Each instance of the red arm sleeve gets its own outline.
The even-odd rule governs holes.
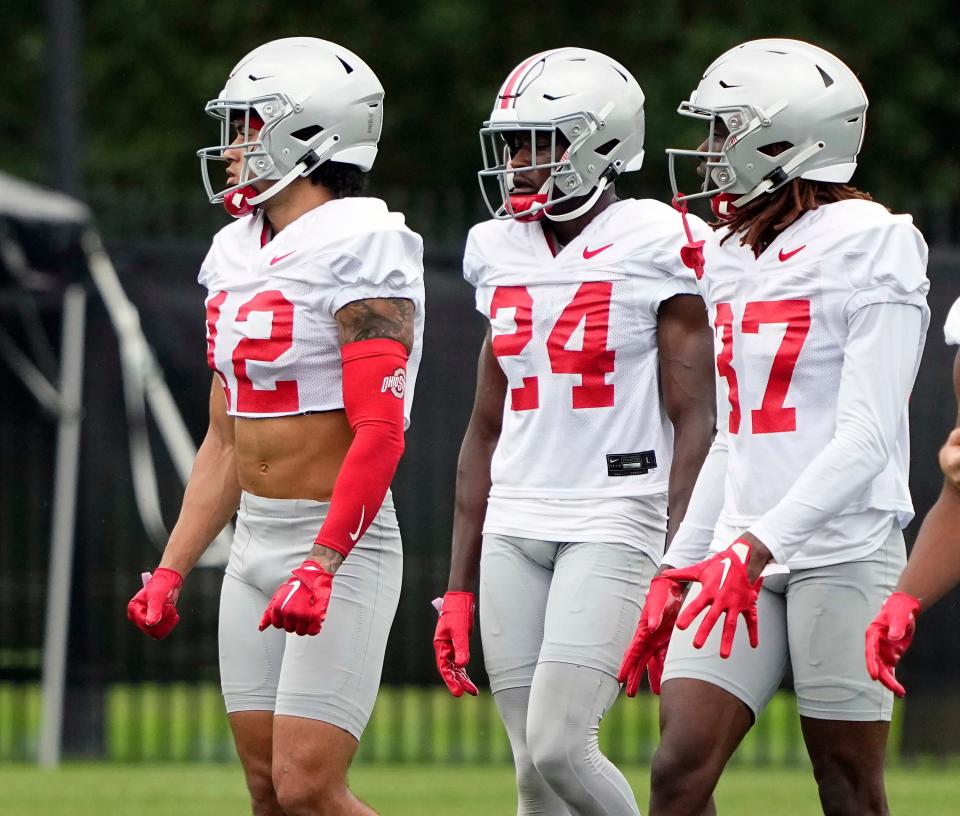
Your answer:
[[[328,514],[316,538],[316,543],[346,556],[370,525],[380,508],[394,475],[404,449],[404,402],[407,350],[399,341],[378,338],[348,343],[341,348],[343,395],[346,417],[355,434],[335,482]]]

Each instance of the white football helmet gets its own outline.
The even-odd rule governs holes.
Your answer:
[[[484,168],[478,174],[484,200],[494,219],[536,220],[545,216],[556,221],[574,219],[588,210],[619,173],[638,170],[643,162],[644,118],[644,95],[636,80],[621,64],[600,53],[582,48],[566,47],[535,54],[513,69],[499,90],[492,113],[480,131]],[[513,195],[513,176],[520,168],[507,168],[512,154],[506,137],[521,131],[535,146],[537,134],[548,135],[551,144],[550,161],[538,164],[534,154],[527,170],[550,169],[550,177],[536,195]],[[591,194],[581,206],[563,215],[552,211],[556,203]],[[569,146],[564,149],[557,144],[558,132]]]
[[[854,73],[839,58],[809,43],[787,39],[764,39],[747,42],[726,52],[708,68],[696,90],[677,110],[681,114],[711,123],[706,150],[668,149],[670,178],[674,194],[681,201],[719,195],[737,208],[797,178],[844,183],[852,177],[864,136],[867,95]],[[680,196],[675,164],[677,156],[695,157],[706,165],[701,192]],[[718,118],[730,132],[719,148],[714,134]]]
[[[251,51],[233,68],[219,97],[207,103],[205,111],[221,121],[221,144],[199,150],[204,185],[211,203],[224,202],[231,214],[244,214],[282,190],[296,178],[307,175],[328,159],[356,166],[366,172],[374,163],[382,125],[384,89],[373,72],[358,56],[342,46],[316,38],[294,37],[271,41]],[[245,152],[239,181],[216,192],[210,178],[210,161],[224,161],[223,152],[231,147]],[[233,122],[242,117],[245,125],[242,143],[234,144]],[[259,195],[250,185],[267,179],[277,182]],[[251,120],[260,129],[256,139],[250,139]],[[230,204],[237,204],[239,212],[233,213]]]

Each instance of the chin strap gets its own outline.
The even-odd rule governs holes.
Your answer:
[[[327,159],[329,153],[340,140],[339,134],[334,134],[320,145],[316,150],[308,151],[290,171],[265,191],[247,200],[251,205],[258,206],[289,186],[294,180],[309,173],[318,165]]]
[[[711,209],[715,217],[724,221],[732,219],[734,215],[736,196],[732,194],[723,192],[716,195],[710,198],[710,203]]]
[[[528,194],[508,194],[505,204],[506,211],[517,221],[524,223],[540,221],[546,216],[546,208],[551,205],[548,199],[554,183],[553,178],[548,178],[536,193]]]
[[[308,165],[302,161],[295,165],[289,172],[270,187],[263,192],[257,195],[247,199],[248,203],[254,206],[258,206],[272,197],[287,187],[297,178],[303,175]]]
[[[688,209],[685,201],[678,201],[683,195],[679,192],[672,200],[672,206],[680,213],[687,241],[681,248],[680,257],[683,265],[694,271],[697,280],[701,279],[704,273],[705,261],[703,250],[704,240],[695,241],[687,219]]]
[[[513,216],[515,220],[524,223],[535,222],[543,219],[545,215],[544,207],[547,201],[547,193],[538,193],[534,194],[509,194],[505,210]]]
[[[767,192],[782,185],[790,180],[790,174],[811,157],[824,149],[825,143],[821,141],[810,145],[785,164],[776,168],[765,176],[763,180],[750,191],[732,202],[732,208],[742,207]]]
[[[256,196],[256,189],[249,185],[245,185],[224,195],[223,202],[224,208],[229,215],[234,218],[240,218],[250,214],[256,209],[254,204],[251,203],[251,198]]]
[[[581,206],[568,213],[556,214],[550,212],[546,212],[546,217],[552,221],[557,222],[563,222],[572,220],[582,215],[592,208],[608,185],[610,181],[605,177],[602,176],[593,192]]]

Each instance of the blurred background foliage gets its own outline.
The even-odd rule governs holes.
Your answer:
[[[954,226],[960,200],[960,27],[955,5],[947,0],[879,4],[875,1],[706,3],[699,0],[588,3],[556,0],[550,4],[460,0],[356,1],[347,3],[214,0],[200,5],[190,0],[89,0],[81,14],[82,189],[108,231],[209,235],[210,217],[200,184],[195,150],[216,140],[216,124],[203,113],[204,103],[218,93],[230,68],[245,52],[265,41],[283,36],[310,35],[338,41],[364,57],[386,86],[386,117],[382,148],[372,179],[373,192],[391,197],[393,206],[410,210],[412,220],[429,205],[450,240],[482,213],[474,176],[480,159],[477,132],[506,73],[529,53],[560,45],[577,45],[607,52],[634,72],[647,96],[647,162],[640,174],[620,186],[627,193],[666,198],[669,192],[663,148],[696,145],[701,137],[696,124],[674,114],[709,63],[724,50],[746,39],[778,35],[807,39],[840,55],[859,75],[871,99],[866,140],[856,183],[896,210],[946,210]],[[0,93],[0,169],[57,187],[50,155],[59,148],[43,103],[49,96],[48,66],[57,57],[45,43],[46,18],[55,4],[2,0],[4,52],[17,77]]]

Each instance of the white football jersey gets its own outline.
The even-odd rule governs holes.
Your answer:
[[[785,229],[757,259],[736,234],[720,245],[727,230],[717,231],[705,246],[706,270],[700,284],[715,333],[718,390],[725,410],[721,416],[730,437],[723,506],[718,525],[724,535],[749,528],[782,499],[805,468],[832,439],[836,428],[837,402],[849,321],[857,310],[875,303],[911,304],[921,309],[924,334],[928,323],[926,263],[927,247],[908,215],[892,215],[881,205],[859,199],[823,205]],[[880,511],[895,513],[902,527],[913,515],[908,483],[909,453],[908,409],[904,404],[896,442],[887,465],[841,515]],[[830,541],[811,541],[796,562],[809,565],[829,557]],[[918,365],[924,341],[921,334],[920,345],[901,349],[913,365]],[[876,376],[883,377],[884,360],[876,360]],[[731,539],[713,541],[714,549],[728,546]]]
[[[944,332],[946,343],[950,345],[960,345],[960,299],[957,299],[951,307],[944,325]]]
[[[673,430],[661,401],[658,381],[657,312],[661,302],[679,293],[697,294],[695,276],[678,261],[684,239],[679,216],[668,206],[652,200],[624,200],[611,205],[554,257],[540,224],[490,220],[471,229],[464,256],[464,276],[476,289],[476,307],[490,322],[494,353],[508,381],[501,434],[492,462],[491,507],[497,498],[580,499],[641,496],[666,492],[672,452]]]
[[[206,287],[208,364],[222,379],[230,416],[267,417],[343,409],[340,346],[335,313],[349,302],[372,298],[407,298],[416,305],[415,340],[407,365],[405,388],[405,417],[408,424],[422,346],[424,294],[421,238],[405,226],[402,214],[389,212],[384,202],[369,198],[334,199],[304,214],[267,242],[262,214],[241,218],[219,231],[201,268],[198,281]]]

